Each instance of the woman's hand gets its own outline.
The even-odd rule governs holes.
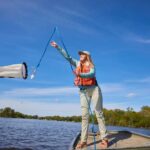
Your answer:
[[[56,42],[55,41],[51,41],[50,44],[51,46],[57,48],[58,46]]]
[[[73,71],[76,76],[80,76],[80,72],[76,70]]]

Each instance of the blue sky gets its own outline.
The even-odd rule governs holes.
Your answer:
[[[149,28],[150,24],[150,0],[95,0],[92,1],[88,0],[57,0],[0,0],[0,66],[15,64],[19,64],[24,61],[28,64],[29,75],[34,66],[36,66],[48,40],[55,26],[57,26],[62,35],[64,41],[71,56],[78,59],[78,51],[82,49],[90,51],[96,67],[96,74],[98,82],[102,90],[104,108],[111,109],[119,108],[125,110],[128,106],[133,108],[138,112],[142,106],[150,104],[150,63],[149,59],[150,55],[150,32]],[[28,78],[27,80],[19,79],[0,79],[0,109],[8,106],[13,108],[17,111],[28,114],[36,114],[41,116],[48,115],[81,115],[80,102],[78,94],[78,90],[73,84],[73,77],[68,62],[53,48],[49,46],[34,80]],[[60,44],[59,39],[56,35],[52,39]]]

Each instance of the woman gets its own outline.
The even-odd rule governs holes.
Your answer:
[[[101,137],[101,141],[100,146],[102,148],[107,148],[108,146],[108,141],[106,137],[107,135],[107,133],[105,125],[104,118],[102,110],[102,96],[101,91],[97,83],[95,75],[95,68],[93,63],[91,57],[90,53],[87,51],[79,51],[80,60],[79,61],[71,57],[64,49],[59,46],[58,46],[56,42],[52,41],[51,44],[51,46],[55,47],[72,65],[76,67],[76,69],[74,72],[76,76],[75,81],[75,85],[79,87],[80,88],[79,92],[80,96],[81,109],[82,115],[82,122],[81,137],[81,141],[77,146],[77,148],[82,148],[87,146],[87,141],[89,121],[89,106],[91,101],[93,102],[96,116],[97,118],[99,128]]]

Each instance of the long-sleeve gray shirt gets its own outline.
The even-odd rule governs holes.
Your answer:
[[[64,56],[66,60],[67,60],[75,67],[77,67],[80,62],[80,61],[77,60],[71,57],[64,49],[59,46],[58,45],[57,49],[62,55],[63,56]],[[80,77],[83,78],[91,78],[95,76],[95,68],[90,68],[90,71],[87,73],[80,73]]]

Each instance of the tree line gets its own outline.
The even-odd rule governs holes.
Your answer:
[[[106,125],[117,126],[133,127],[137,127],[139,128],[141,127],[146,128],[150,128],[150,106],[143,106],[139,112],[134,111],[134,109],[132,108],[127,108],[127,110],[123,110],[119,109],[110,110],[104,109],[103,111],[105,118]],[[7,107],[3,109],[0,109],[0,117],[15,118],[21,118],[32,119],[49,120],[66,121],[81,122],[81,116],[69,116],[65,117],[61,116],[49,116],[41,117],[37,115],[28,115],[17,112],[13,109],[9,107]],[[92,121],[92,117],[94,118],[94,122],[97,124],[97,120],[94,112],[93,111],[93,116],[90,116],[90,122]]]

